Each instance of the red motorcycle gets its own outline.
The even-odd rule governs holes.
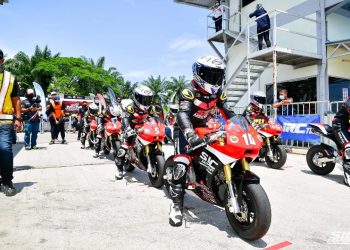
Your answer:
[[[256,118],[253,123],[257,124],[257,131],[263,139],[264,144],[259,153],[259,158],[264,158],[267,165],[274,169],[279,169],[284,166],[287,159],[287,153],[284,146],[281,143],[279,139],[283,131],[283,129],[281,125],[275,122],[269,120],[265,118]]]
[[[102,148],[105,154],[106,155],[110,153],[115,157],[120,147],[121,143],[121,123],[118,118],[113,118],[109,117],[106,124],[104,129],[105,131],[101,139],[102,140],[101,142]]]
[[[257,157],[264,141],[259,134],[251,127],[246,119],[241,116],[236,116],[227,121],[226,125],[219,129],[214,126],[195,129],[197,134],[206,141],[204,144],[189,149],[187,154],[191,157],[192,163],[187,172],[186,188],[191,190],[203,200],[218,206],[224,207],[230,224],[240,237],[249,240],[255,240],[264,236],[267,232],[270,226],[271,220],[271,209],[269,200],[264,190],[261,186],[259,177],[250,171],[249,163]],[[172,169],[175,164],[174,159],[175,156],[171,156],[165,163],[166,174],[164,178],[166,179],[166,186],[168,189],[172,178]]]
[[[163,122],[159,119],[153,118],[147,118],[141,128],[136,128],[137,133],[138,134],[134,133],[135,139],[133,143],[127,145],[129,149],[126,157],[126,161],[124,165],[127,172],[133,171],[135,167],[137,167],[142,170],[147,171],[150,180],[153,187],[159,188],[163,186],[164,182],[163,178],[165,173],[164,166],[165,159],[164,158],[164,154],[162,150],[162,145],[164,141],[165,135],[165,126]]]
[[[90,130],[87,138],[90,145],[92,144],[93,148],[98,142],[98,137],[97,139],[98,131],[97,133],[98,128],[98,124],[95,117],[93,116],[91,117],[90,118]]]

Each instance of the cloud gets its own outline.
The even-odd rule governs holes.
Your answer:
[[[176,39],[169,45],[169,49],[170,49],[176,52],[182,53],[190,50],[197,49],[201,49],[205,47],[205,40],[192,36],[190,36],[186,35],[188,36],[183,36]]]

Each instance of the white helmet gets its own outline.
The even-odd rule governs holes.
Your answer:
[[[98,107],[95,103],[91,103],[89,106],[89,109],[91,113],[97,113],[98,111]]]
[[[251,99],[251,103],[255,104],[256,105],[260,108],[262,109],[263,107],[266,103],[266,94],[262,91],[255,91],[254,93],[253,91],[253,95],[252,93],[250,97]]]
[[[135,103],[137,107],[144,111],[147,111],[152,102],[153,96],[154,95],[152,90],[148,87],[144,85],[140,85],[134,89],[133,94],[133,100]]]
[[[203,56],[194,63],[192,68],[193,72],[194,80],[198,87],[205,91],[206,93],[211,94],[216,94],[219,89],[223,83],[225,73],[224,72],[224,64],[220,58],[213,56]]]

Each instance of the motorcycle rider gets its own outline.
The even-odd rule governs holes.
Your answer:
[[[125,142],[122,145],[117,154],[116,160],[116,171],[115,176],[116,180],[121,180],[123,177],[123,166],[125,162],[125,156],[127,152],[128,148],[128,144],[134,141],[136,134],[134,129],[140,127],[144,124],[144,119],[150,116],[156,116],[156,111],[154,106],[150,106],[154,95],[152,90],[148,87],[144,85],[140,85],[134,89],[132,97],[133,102],[126,107],[125,115],[122,119],[122,125],[124,129],[123,138]]]
[[[79,125],[78,140],[79,138],[82,144],[81,148],[84,149],[85,149],[85,145],[86,137],[89,131],[89,126],[88,128],[89,123],[88,119],[86,115],[89,109],[88,105],[86,101],[83,101],[82,106],[79,110],[78,113],[78,121]]]
[[[333,127],[333,133],[336,139],[343,147],[344,152],[343,155],[343,163],[344,177],[344,181],[345,185],[350,186],[350,134],[349,130],[350,122],[350,96],[344,103],[340,109],[336,114],[334,120],[332,121]]]
[[[260,91],[255,91],[250,97],[251,100],[250,103],[247,107],[243,113],[243,115],[249,122],[254,128],[256,128],[260,125],[266,123],[268,120],[263,109],[263,108],[266,103],[266,95],[264,92]]]
[[[206,127],[206,123],[210,117],[211,110],[216,106],[225,119],[231,119],[235,114],[233,108],[228,105],[226,92],[221,89],[224,79],[224,64],[219,58],[212,56],[205,56],[200,58],[194,63],[192,68],[193,72],[193,80],[189,85],[180,90],[179,95],[179,110],[177,116],[177,123],[180,128],[178,142],[178,154],[174,156],[175,166],[171,169],[167,169],[167,174],[170,172],[171,176],[169,191],[173,202],[170,209],[169,220],[170,225],[175,226],[181,226],[183,217],[182,215],[183,207],[184,191],[186,179],[186,173],[191,162],[191,158],[186,153],[186,147],[189,143],[190,149],[205,143],[203,139],[198,136],[195,132],[195,128],[200,127]]]
[[[99,102],[98,98],[95,98],[93,102],[89,105],[83,119],[84,127],[84,132],[81,137],[81,141],[82,145],[81,148],[84,149],[85,147],[85,143],[90,130],[91,116],[97,116],[99,111]]]

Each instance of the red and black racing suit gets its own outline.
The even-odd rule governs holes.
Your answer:
[[[223,118],[228,119],[232,118],[235,114],[232,107],[228,105],[226,92],[221,90],[220,88],[216,94],[208,94],[203,92],[198,88],[196,88],[196,84],[193,80],[190,85],[179,91],[179,111],[177,115],[177,123],[180,129],[179,133],[177,155],[174,156],[175,165],[171,171],[172,179],[170,185],[170,192],[174,205],[179,206],[181,210],[183,206],[184,191],[186,180],[186,174],[191,160],[186,154],[186,147],[189,143],[191,147],[195,147],[203,142],[195,132],[194,128],[202,127],[206,127],[206,123],[211,117],[211,112],[214,107],[218,108]]]
[[[333,121],[333,134],[340,145],[343,145],[343,162],[344,176],[345,184],[349,185],[350,183],[350,134],[349,130],[350,122],[350,114],[344,104],[338,112],[337,112]]]
[[[116,165],[119,170],[123,171],[123,166],[125,162],[125,156],[128,149],[129,144],[135,140],[135,134],[129,132],[142,127],[144,123],[146,118],[150,116],[157,116],[156,107],[152,106],[146,111],[141,110],[135,103],[132,103],[126,107],[125,117],[122,118],[122,125],[124,133],[124,142],[120,148],[117,154],[115,161]]]
[[[254,128],[256,128],[258,125],[266,123],[270,120],[268,118],[265,114],[265,111],[258,106],[252,103],[250,103],[247,107],[243,113],[243,115]]]

